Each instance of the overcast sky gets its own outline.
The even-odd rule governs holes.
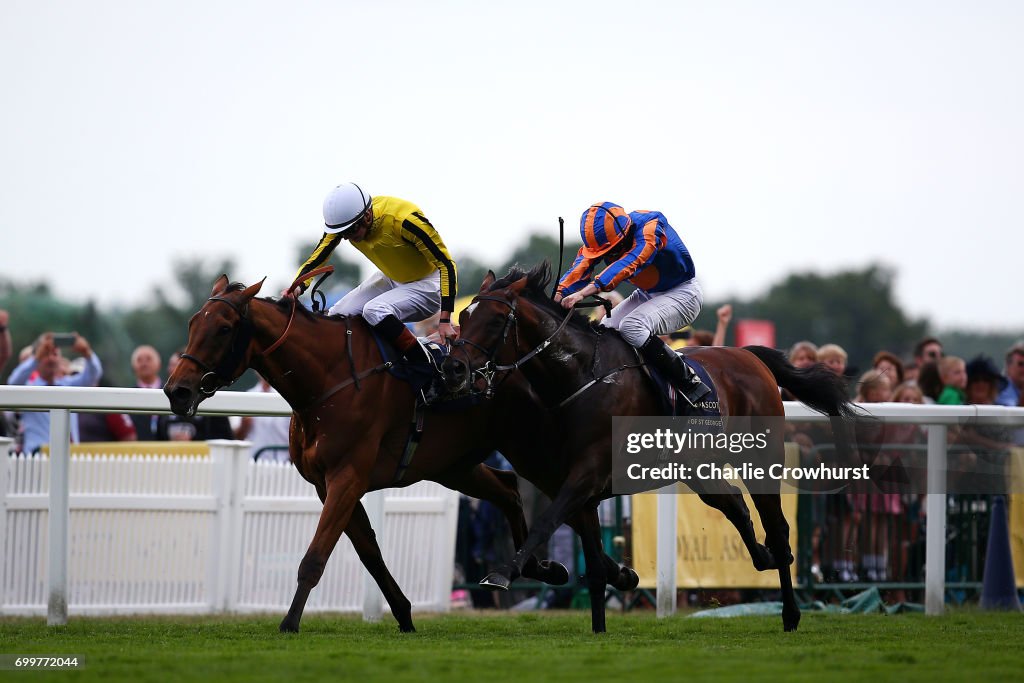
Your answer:
[[[745,2],[293,2],[0,0],[0,231],[0,276],[20,282],[47,279],[60,295],[136,305],[154,285],[168,279],[175,258],[231,255],[238,265],[231,279],[282,284],[295,273],[297,243],[313,245],[322,233],[321,203],[327,189],[353,179],[371,193],[400,196],[420,205],[454,252],[497,264],[533,230],[555,231],[559,214],[575,231],[581,211],[596,200],[663,211],[691,249],[708,299],[754,295],[793,270],[829,272],[880,261],[897,269],[898,301],[914,316],[928,315],[939,327],[1024,328],[1024,308],[1018,305],[1024,241],[1024,2],[871,1]]]

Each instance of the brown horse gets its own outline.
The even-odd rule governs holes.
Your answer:
[[[293,407],[289,446],[291,460],[303,478],[313,484],[324,506],[315,535],[298,568],[298,584],[290,610],[280,625],[281,631],[297,631],[308,594],[318,584],[328,559],[343,531],[349,536],[361,560],[380,587],[402,631],[414,631],[409,602],[388,571],[360,499],[366,491],[412,484],[425,478],[495,504],[507,517],[517,549],[527,534],[515,475],[478,464],[495,449],[509,454],[535,451],[547,428],[543,412],[528,413],[534,428],[494,430],[494,417],[512,409],[507,400],[476,406],[460,413],[427,413],[425,430],[411,461],[404,460],[413,416],[414,394],[409,384],[392,376],[363,318],[328,317],[311,313],[291,300],[255,299],[263,282],[246,287],[223,276],[215,283],[210,298],[190,320],[187,349],[163,388],[174,413],[192,415],[201,401],[234,382],[249,366],[259,372]],[[562,564],[525,559],[523,575],[560,586],[569,579]],[[528,411],[535,402],[510,394],[516,410]]]
[[[497,568],[481,583],[503,590],[519,575],[530,552],[542,545],[565,519],[581,515],[585,521],[581,535],[591,596],[603,595],[606,580],[596,506],[612,494],[612,452],[622,445],[613,441],[612,416],[656,416],[662,414],[662,402],[635,349],[614,332],[595,328],[577,314],[569,314],[544,294],[551,276],[547,262],[528,272],[515,268],[499,281],[490,272],[470,307],[463,314],[459,341],[443,367],[450,390],[463,391],[482,377],[495,399],[502,398],[510,376],[520,369],[562,428],[564,453],[558,463],[560,482],[550,507],[533,523],[529,535],[510,565]],[[843,418],[853,415],[842,381],[823,366],[798,371],[778,352],[762,347],[735,348],[701,347],[687,353],[706,369],[718,393],[722,416],[784,417],[779,385],[819,412]],[[793,558],[789,545],[789,526],[783,514],[779,492],[760,490],[751,496],[766,531],[766,547],[757,542],[747,508],[738,489],[725,482],[710,481],[691,485],[704,502],[722,511],[739,532],[757,570],[777,569],[783,598],[783,624],[786,631],[796,630],[800,617],[789,570]],[[592,627],[595,632],[605,631],[604,602],[596,599],[592,601]],[[776,429],[769,438],[769,450],[781,461],[784,453],[782,429]],[[843,429],[843,419],[833,420],[834,428]]]

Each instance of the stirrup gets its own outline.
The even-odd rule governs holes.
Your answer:
[[[679,391],[691,406],[696,408],[701,401],[711,393],[711,389],[704,384],[699,378],[694,375],[687,382],[685,388],[679,386]]]

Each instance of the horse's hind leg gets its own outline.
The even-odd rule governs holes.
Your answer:
[[[361,496],[366,490],[366,484],[359,481],[346,469],[343,474],[327,480],[326,496],[317,529],[309,547],[299,566],[297,579],[298,585],[289,611],[279,627],[282,632],[297,632],[303,611],[310,592],[318,583],[323,573],[327,561],[349,521],[353,511]]]
[[[402,632],[411,632],[415,631],[411,616],[411,604],[391,574],[383,560],[380,548],[366,512],[361,502],[357,502],[345,531],[364,566],[374,579],[384,596]]]
[[[502,512],[510,525],[512,537],[516,550],[521,548],[528,534],[528,530],[523,512],[518,486],[518,477],[514,472],[497,469],[481,464],[469,470],[461,469],[450,470],[435,479],[443,485],[459,491],[469,496],[492,503]],[[539,561],[535,556],[531,554],[521,572],[522,577],[538,580],[551,585],[563,585],[569,582],[568,570],[560,563],[548,560]]]
[[[755,570],[762,571],[777,567],[772,554],[765,546],[757,542],[749,511],[740,489],[721,479],[687,482],[705,504],[722,512],[728,520],[737,530],[750,556]]]
[[[780,494],[776,493],[769,494],[752,494],[752,498],[766,532],[766,543],[773,556],[775,564],[778,570],[783,604],[783,623],[785,632],[796,630],[800,620],[800,612],[796,599],[790,571],[790,566],[794,560],[789,542],[789,525],[783,513]]]

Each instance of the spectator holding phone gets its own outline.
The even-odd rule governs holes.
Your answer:
[[[86,387],[95,386],[102,374],[102,366],[98,357],[92,350],[87,340],[76,333],[56,335],[49,332],[42,335],[36,343],[32,354],[12,371],[8,381],[13,385],[46,386],[75,386]],[[50,430],[50,412],[26,412],[21,416],[24,435],[23,452],[28,453],[37,452],[41,446],[49,442]],[[64,374],[61,351],[56,342],[69,345],[71,349],[85,359],[85,365],[80,373],[72,375]],[[78,442],[78,430],[77,415],[71,414],[71,435],[73,441]]]
[[[12,355],[12,344],[10,334],[8,327],[9,319],[9,315],[6,310],[0,309],[0,371]]]

